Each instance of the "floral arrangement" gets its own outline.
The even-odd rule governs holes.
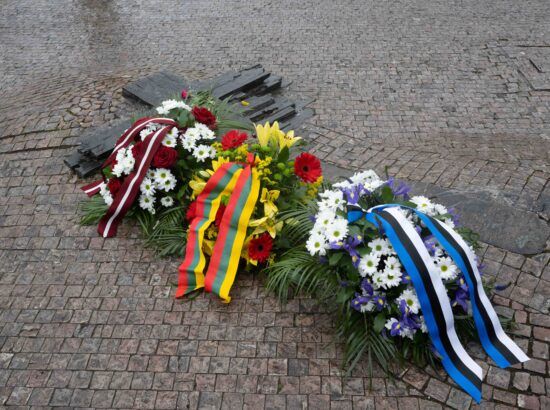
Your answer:
[[[366,356],[371,373],[375,361],[387,372],[394,360],[408,358],[419,364],[436,364],[438,356],[432,346],[418,298],[409,276],[389,240],[375,225],[363,217],[349,223],[348,209],[367,209],[386,204],[397,204],[417,209],[451,227],[455,228],[473,248],[477,247],[477,235],[467,228],[459,227],[458,217],[454,210],[433,202],[423,196],[409,196],[411,188],[392,178],[383,181],[372,169],[354,174],[349,179],[336,183],[319,193],[318,200],[289,215],[288,224],[296,223],[303,227],[293,237],[295,246],[267,270],[267,287],[279,295],[283,301],[294,291],[312,295],[336,309],[339,336],[344,340],[344,364],[351,371],[361,357]],[[399,211],[412,224],[426,246],[446,289],[453,310],[458,336],[464,340],[475,338],[476,332],[471,314],[468,288],[463,274],[443,248],[412,211],[400,207]]]
[[[294,149],[301,144],[301,138],[295,136],[293,131],[283,132],[277,123],[253,126],[247,123],[227,119],[235,117],[235,112],[225,103],[203,93],[192,96],[185,91],[181,98],[164,101],[156,110],[160,116],[175,121],[160,143],[139,186],[139,192],[126,215],[138,221],[149,244],[162,256],[183,255],[188,227],[195,215],[196,199],[208,181],[223,164],[232,162],[252,165],[257,170],[261,185],[259,197],[248,226],[242,257],[248,265],[256,266],[273,262],[277,247],[285,247],[285,241],[277,242],[277,235],[283,228],[284,223],[278,219],[278,214],[314,197],[323,180],[319,158],[306,152],[298,154]],[[150,121],[126,147],[120,148],[102,170],[103,180],[98,182],[96,195],[81,204],[83,224],[96,224],[106,213],[128,178],[133,176],[146,148],[145,139],[165,127],[165,123]],[[208,227],[202,249],[207,255],[211,254],[229,197],[225,195],[217,212],[215,223]]]

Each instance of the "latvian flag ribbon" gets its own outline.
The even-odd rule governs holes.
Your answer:
[[[174,120],[167,118],[142,118],[134,123],[129,129],[124,132],[117,142],[113,151],[103,164],[102,168],[112,165],[116,158],[117,153],[120,149],[128,147],[136,138],[142,130],[152,123],[165,125],[161,129],[152,132],[143,139],[144,148],[142,157],[136,159],[133,171],[125,178],[122,186],[114,197],[112,203],[106,213],[100,221],[98,228],[98,233],[104,237],[111,237],[116,235],[117,227],[119,223],[133,204],[136,197],[139,193],[140,185],[148,171],[152,160],[167,133],[177,124]],[[104,178],[87,185],[81,188],[88,196],[93,196],[99,192],[104,181]]]
[[[430,337],[446,371],[456,382],[479,403],[481,398],[482,369],[468,354],[460,342],[455,330],[452,308],[445,287],[427,250],[420,236],[398,207],[408,209],[416,214],[462,271],[468,286],[474,321],[483,347],[496,364],[503,368],[529,360],[525,353],[504,333],[496,313],[484,291],[473,252],[460,235],[447,225],[415,209],[395,204],[388,204],[371,208],[367,211],[354,207],[348,207],[348,220],[352,222],[363,217],[383,231],[391,243],[403,265],[409,275],[418,296]]]
[[[259,195],[260,183],[256,169],[249,164],[231,163],[225,163],[219,167],[208,181],[196,201],[196,213],[190,224],[184,260],[179,269],[179,281],[176,293],[176,299],[203,287],[208,292],[215,292],[226,304],[231,300],[229,292],[235,278],[246,234],[248,223]],[[202,249],[205,232],[214,221],[223,196],[229,196],[229,201],[223,215],[216,240],[206,274],[203,273],[206,265],[206,259]]]

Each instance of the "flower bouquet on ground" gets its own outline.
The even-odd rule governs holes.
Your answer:
[[[433,364],[440,360],[450,374],[462,387],[476,398],[480,397],[481,369],[470,359],[460,344],[476,338],[478,331],[486,351],[492,352],[488,345],[498,346],[503,356],[507,354],[506,347],[514,345],[503,332],[483,289],[490,287],[488,283],[482,284],[479,274],[480,267],[474,253],[478,238],[471,230],[459,227],[456,212],[421,196],[409,196],[409,187],[393,179],[383,180],[373,171],[358,172],[347,180],[336,183],[319,193],[318,201],[295,211],[285,223],[291,227],[293,221],[301,226],[291,238],[295,246],[267,269],[267,286],[285,300],[291,290],[307,293],[335,308],[337,315],[337,333],[344,342],[344,365],[350,372],[361,358],[365,356],[370,374],[376,361],[387,373],[394,362],[409,359],[420,365]],[[519,360],[524,356],[511,349]]]
[[[166,101],[156,110],[163,117],[141,118],[122,135],[103,169],[103,179],[82,188],[92,198],[82,204],[82,223],[99,223],[98,230],[103,237],[115,236],[117,225],[125,215],[138,220],[148,244],[161,256],[184,255],[176,297],[180,297],[202,287],[219,294],[225,301],[229,301],[228,293],[241,260],[250,268],[267,266],[275,260],[278,251],[288,246],[284,236],[277,235],[285,226],[279,216],[314,198],[323,180],[319,158],[306,152],[298,153],[296,149],[302,140],[293,133],[280,130],[277,123],[253,126],[235,121],[231,124],[239,129],[229,129],[219,113],[230,112],[218,101],[200,94],[196,99]],[[210,259],[207,273],[203,274],[207,258]],[[248,134],[246,130],[255,130],[255,135]]]

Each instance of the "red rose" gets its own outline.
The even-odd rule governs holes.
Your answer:
[[[132,144],[131,151],[133,156],[136,162],[140,161],[144,154],[144,150],[145,146],[143,142],[139,142],[133,145]]]
[[[295,160],[294,169],[294,173],[306,183],[312,183],[316,181],[322,174],[321,166],[320,161],[317,157],[311,154],[306,152],[299,155]]]
[[[178,153],[176,149],[164,146],[161,146],[157,151],[153,159],[152,163],[154,167],[161,168],[171,168],[176,162],[178,157]]]
[[[190,224],[195,217],[196,215],[196,210],[197,202],[195,201],[193,201],[189,206],[186,213],[186,218],[189,224]]]
[[[271,236],[267,233],[264,233],[253,239],[251,239],[248,246],[248,254],[249,258],[257,261],[261,263],[265,262],[269,257],[273,244]]]
[[[221,203],[217,211],[215,219],[215,226],[219,228],[220,227],[223,216],[226,209],[226,205],[222,204]]]
[[[182,100],[183,98],[184,100],[187,99],[188,95],[188,91],[186,90],[182,90],[181,93]]]
[[[221,144],[223,149],[227,150],[239,147],[247,140],[248,136],[246,133],[235,130],[231,130],[225,134],[222,138]]]
[[[110,192],[113,196],[119,191],[122,185],[122,183],[120,179],[116,178],[111,178],[108,182],[108,184],[107,185]]]
[[[207,126],[213,130],[217,128],[216,118],[207,108],[201,107],[195,107],[192,109],[192,113],[196,121],[203,124]]]

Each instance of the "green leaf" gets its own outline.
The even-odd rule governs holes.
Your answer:
[[[288,147],[284,147],[279,153],[277,160],[277,162],[279,162],[286,163],[289,159],[289,151]]]
[[[384,326],[386,322],[386,317],[384,312],[382,312],[375,316],[373,328],[375,332],[380,333],[384,327]]]
[[[337,252],[332,254],[329,256],[329,266],[333,267],[336,266],[344,255],[345,254],[341,252]]]
[[[394,199],[394,196],[392,191],[390,187],[386,185],[381,189],[381,198],[384,203],[392,203]]]
[[[108,179],[112,178],[113,174],[112,175],[112,170],[110,166],[104,167],[102,171],[106,178]]]

